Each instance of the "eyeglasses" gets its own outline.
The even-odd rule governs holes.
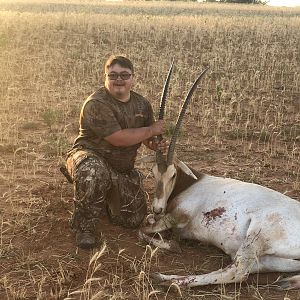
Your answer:
[[[119,76],[122,80],[127,80],[133,75],[127,72],[117,73],[113,72],[113,73],[106,74],[110,80],[117,80]]]

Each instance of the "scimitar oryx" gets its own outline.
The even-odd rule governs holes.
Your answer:
[[[181,238],[193,239],[209,243],[221,249],[232,258],[232,262],[229,266],[207,274],[195,275],[166,275],[158,273],[153,274],[154,278],[162,284],[174,283],[191,287],[212,284],[223,284],[244,281],[250,273],[263,272],[300,272],[300,203],[283,194],[266,187],[229,178],[217,177],[199,173],[188,166],[174,156],[174,152],[179,129],[189,101],[198,83],[207,70],[204,70],[196,80],[186,98],[176,124],[166,157],[158,150],[156,154],[156,162],[153,168],[156,185],[155,197],[152,204],[153,218],[149,217],[149,224],[141,229],[139,233],[141,238],[159,247],[174,250],[178,247],[175,241],[165,241],[158,238],[153,238],[149,235],[171,229],[176,229],[176,234]],[[284,289],[300,288],[300,274],[277,282]],[[167,92],[173,65],[172,63],[165,85],[161,102],[159,119],[163,118]]]

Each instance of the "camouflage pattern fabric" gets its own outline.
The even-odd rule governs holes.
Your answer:
[[[120,173],[112,169],[105,160],[92,151],[88,150],[80,149],[71,152],[67,160],[67,169],[73,180],[74,184],[74,211],[71,222],[71,225],[74,230],[80,229],[82,231],[90,231],[94,232],[100,219],[102,211],[105,207],[112,222],[127,227],[137,227],[143,220],[146,214],[147,209],[146,200],[146,193],[143,189],[142,180],[142,176],[138,171],[134,169],[127,173]]]
[[[121,173],[130,172],[134,167],[135,160],[137,155],[137,151],[141,143],[129,146],[123,147],[114,146],[105,140],[105,137],[110,135],[120,130],[130,128],[138,128],[148,126],[154,122],[153,111],[148,100],[133,91],[130,92],[130,100],[127,102],[122,102],[112,97],[104,87],[103,87],[88,97],[82,107],[80,115],[80,127],[79,134],[75,140],[73,148],[77,149],[81,147],[92,150],[97,153],[106,160],[113,169]]]

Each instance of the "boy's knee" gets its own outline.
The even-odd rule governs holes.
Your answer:
[[[96,158],[97,157],[89,157],[80,164],[77,168],[74,173],[74,181],[84,181],[87,183],[92,183],[90,184],[96,183],[96,186],[102,186],[106,188],[110,186],[111,182],[110,173],[106,165],[101,160]]]

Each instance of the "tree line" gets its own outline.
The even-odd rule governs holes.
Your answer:
[[[201,1],[198,2],[212,2],[229,3],[236,3],[253,4],[266,4],[270,1],[268,0],[205,0]],[[198,1],[196,0],[191,0],[194,1]]]
[[[214,2],[231,3],[237,3],[254,4],[265,4],[269,1],[265,0],[207,0],[203,2]]]

